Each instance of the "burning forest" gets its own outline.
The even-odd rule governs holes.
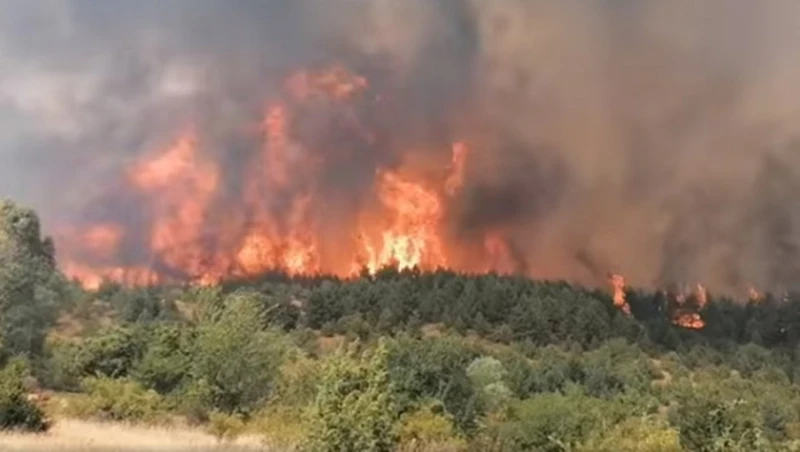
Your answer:
[[[368,152],[379,152],[382,145],[357,107],[373,109],[382,97],[371,91],[366,79],[338,65],[314,71],[299,71],[288,76],[276,98],[266,102],[261,117],[242,127],[257,140],[257,149],[249,154],[239,173],[227,173],[206,149],[208,145],[193,125],[177,132],[174,138],[138,159],[124,173],[120,191],[108,195],[106,202],[113,204],[124,198],[135,198],[141,213],[142,229],[111,220],[89,224],[59,237],[65,273],[94,289],[105,279],[135,285],[181,280],[212,284],[226,278],[247,277],[274,270],[294,275],[328,274],[347,277],[389,266],[404,269],[432,270],[446,268],[470,272],[513,271],[516,265],[503,237],[486,231],[476,239],[477,246],[465,250],[449,235],[447,219],[454,214],[451,199],[461,196],[470,150],[466,142],[443,143],[444,152],[401,150],[399,162],[392,167],[376,167],[373,180],[367,181],[363,203],[355,208],[339,233],[329,232],[336,218],[326,217],[334,200],[319,185],[321,167],[369,157],[339,147],[325,134],[339,135]],[[327,110],[331,127],[315,142],[304,141],[303,133],[319,110]],[[140,260],[123,265],[126,250],[141,249]],[[223,189],[238,184],[236,191]],[[449,152],[447,160],[436,158]]]
[[[602,286],[611,270],[615,304],[628,313],[624,284],[658,288],[700,280],[703,289],[683,291],[702,306],[706,291],[746,294],[751,286],[764,290],[790,290],[800,277],[798,211],[790,199],[800,182],[796,172],[797,112],[785,103],[795,89],[796,47],[775,44],[800,41],[790,18],[796,3],[707,2],[700,6],[679,2],[347,1],[336,6],[315,0],[234,6],[219,2],[127,5],[117,1],[100,6],[78,1],[59,6],[15,6],[3,32],[13,39],[27,24],[52,23],[42,40],[10,39],[0,51],[3,74],[0,109],[9,118],[0,156],[1,190],[41,211],[63,271],[91,289],[108,280],[137,285],[171,282],[205,284],[279,271],[294,275],[333,275],[346,278],[385,267],[477,273],[494,272]],[[678,323],[698,324],[679,315]],[[675,295],[676,306],[689,296]]]
[[[0,442],[28,440],[44,450],[61,429],[75,438],[73,420],[100,421],[96,436],[118,439],[120,423],[148,425],[136,440],[161,449],[207,437],[209,447],[324,451],[557,450],[593,451],[800,450],[800,95],[800,2],[794,0],[182,0],[0,0],[0,387]]]

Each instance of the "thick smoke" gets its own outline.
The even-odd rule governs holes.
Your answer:
[[[134,227],[141,219],[135,212],[136,202],[104,202],[105,195],[118,189],[121,171],[183,127],[196,127],[231,174],[239,172],[258,142],[245,125],[257,122],[267,99],[276,95],[285,76],[294,70],[339,62],[370,81],[369,96],[350,107],[368,119],[371,140],[338,133],[342,115],[321,109],[303,123],[304,153],[325,153],[323,168],[309,176],[324,202],[314,199],[329,235],[343,235],[357,206],[366,202],[377,167],[399,165],[407,149],[424,149],[435,161],[448,162],[450,142],[465,139],[471,150],[463,192],[454,202],[448,223],[453,235],[467,242],[489,229],[505,234],[523,270],[535,276],[598,284],[609,270],[621,273],[633,284],[648,285],[701,281],[716,290],[742,290],[748,285],[771,289],[790,288],[800,280],[800,144],[800,104],[797,83],[800,78],[800,4],[792,0],[637,1],[419,0],[156,1],[92,0],[18,2],[0,0],[0,193],[34,205],[51,228],[111,218]],[[236,178],[226,178],[234,193]]]

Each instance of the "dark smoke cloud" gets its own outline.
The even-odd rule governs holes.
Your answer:
[[[189,123],[197,125],[234,175],[257,143],[241,129],[253,122],[288,70],[339,61],[370,79],[370,94],[382,96],[378,105],[372,97],[355,106],[378,136],[375,143],[332,132],[341,116],[321,108],[303,124],[308,150],[333,142],[333,155],[316,181],[330,201],[318,207],[327,220],[362,203],[377,166],[397,164],[403,150],[423,144],[446,153],[452,139],[467,139],[472,149],[466,187],[454,207],[453,231],[466,237],[487,228],[504,230],[527,269],[535,275],[598,283],[609,269],[625,274],[630,282],[647,285],[699,280],[718,290],[791,287],[800,281],[799,126],[800,4],[792,0],[633,1],[426,0],[160,1],[0,1],[0,193],[34,205],[49,225],[128,215],[132,206],[98,202],[119,183],[120,170]]]

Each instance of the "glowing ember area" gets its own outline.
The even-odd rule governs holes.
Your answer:
[[[762,294],[752,286],[751,286],[749,287],[748,288],[748,299],[752,302],[757,302],[763,299],[763,294]]]
[[[705,322],[697,311],[703,308],[708,303],[708,296],[707,291],[703,285],[697,284],[695,288],[689,296],[684,293],[680,293],[675,296],[675,303],[676,307],[672,322],[676,325],[684,328],[693,329],[701,329],[705,327]],[[688,303],[689,299],[693,300],[694,304]]]
[[[147,268],[125,267],[105,267],[101,268],[84,266],[71,262],[67,262],[63,267],[63,271],[71,277],[80,281],[84,288],[91,290],[95,290],[99,288],[104,281],[112,281],[131,286],[143,286],[156,284],[160,282],[159,276],[152,270]]]
[[[689,329],[701,329],[705,327],[705,323],[698,313],[686,313],[688,314],[683,314],[674,319],[673,323],[678,326]]]
[[[623,276],[616,274],[611,274],[609,277],[609,282],[613,291],[613,300],[614,306],[620,309],[625,315],[630,315],[630,307],[626,300],[625,287],[625,280]]]

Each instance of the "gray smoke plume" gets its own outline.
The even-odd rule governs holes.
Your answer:
[[[223,162],[229,193],[236,193],[236,176],[259,145],[248,124],[256,127],[266,99],[276,96],[283,78],[293,70],[339,62],[369,80],[369,94],[349,108],[375,136],[370,141],[342,124],[342,112],[323,109],[308,114],[301,131],[306,152],[325,154],[324,168],[315,177],[315,207],[330,237],[344,235],[358,206],[367,201],[377,167],[398,165],[406,149],[428,149],[447,163],[451,141],[466,140],[471,150],[464,189],[449,207],[451,234],[467,243],[487,230],[502,230],[524,270],[538,277],[563,278],[589,284],[602,282],[607,271],[622,272],[630,283],[651,286],[700,280],[714,290],[742,290],[748,285],[771,289],[792,288],[800,277],[800,100],[800,3],[795,1],[693,0],[541,0],[258,0],[28,1],[0,0],[0,193],[37,207],[49,229],[110,218],[134,228],[148,221],[136,212],[136,200],[109,196],[122,191],[120,175],[132,162],[189,123],[201,130],[215,159]]]

